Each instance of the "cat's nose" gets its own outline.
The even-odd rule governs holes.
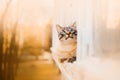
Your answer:
[[[69,36],[70,32],[69,31],[66,32]]]

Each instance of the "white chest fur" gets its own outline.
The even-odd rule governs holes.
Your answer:
[[[75,56],[76,54],[76,42],[74,42],[70,44],[65,44],[58,41],[56,44],[56,46],[52,48],[52,51],[60,58],[68,58],[72,56]]]

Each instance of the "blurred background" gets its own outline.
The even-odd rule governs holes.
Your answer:
[[[52,24],[54,1],[52,0],[0,0],[0,80],[60,80],[60,76],[58,68],[57,68],[52,59],[50,49],[52,42]]]
[[[55,63],[52,58],[50,49],[52,45],[52,43],[54,47],[54,42],[56,42],[57,38],[57,33],[55,27],[56,23],[57,24],[63,25],[61,26],[67,25],[75,21],[77,22],[78,38],[77,43],[78,41],[77,50],[77,62],[79,62],[84,58],[87,56],[99,55],[100,54],[109,55],[114,56],[116,52],[117,53],[120,53],[120,19],[120,1],[118,0],[0,0],[0,80],[60,80],[61,74]]]

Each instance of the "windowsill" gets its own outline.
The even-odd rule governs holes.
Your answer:
[[[62,74],[65,78],[65,80],[76,80],[77,77],[76,76],[77,72],[76,74],[76,71],[74,71],[74,68],[77,66],[73,65],[75,63],[66,63],[68,62],[61,63],[59,62],[57,57],[54,52],[53,54],[52,52],[53,59],[54,59]]]

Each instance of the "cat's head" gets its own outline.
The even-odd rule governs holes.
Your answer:
[[[58,37],[60,41],[65,42],[73,42],[74,40],[74,43],[77,39],[77,35],[76,22],[73,23],[73,24],[67,27],[63,27],[57,24],[56,27],[58,33]]]

